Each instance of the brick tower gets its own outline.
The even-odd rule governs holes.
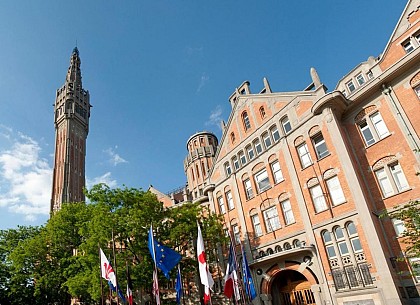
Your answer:
[[[54,105],[55,115],[55,157],[53,175],[52,194],[50,212],[53,213],[61,208],[62,202],[75,202],[85,200],[83,189],[85,185],[85,166],[86,140],[89,129],[90,106],[89,97],[89,92],[82,87],[82,79],[80,67],[81,63],[78,50],[76,46],[73,50],[70,60],[70,64],[64,85],[57,91]]]

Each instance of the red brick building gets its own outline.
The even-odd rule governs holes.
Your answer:
[[[187,142],[188,155],[184,163],[188,184],[183,191],[185,200],[198,201],[224,216],[225,226],[233,235],[236,242],[244,244],[253,273],[259,296],[253,303],[267,305],[290,304],[336,304],[345,305],[368,304],[419,304],[420,277],[414,275],[409,261],[396,261],[397,257],[404,257],[404,245],[399,237],[405,225],[399,221],[378,217],[383,211],[420,198],[420,181],[416,173],[420,171],[420,154],[413,152],[420,149],[420,0],[409,1],[382,54],[358,65],[339,81],[334,91],[327,92],[315,70],[311,69],[312,82],[305,90],[292,92],[273,92],[266,78],[262,90],[252,94],[249,82],[244,82],[229,98],[232,109],[219,143],[214,134],[203,132],[193,135]],[[224,284],[218,279],[216,291]]]

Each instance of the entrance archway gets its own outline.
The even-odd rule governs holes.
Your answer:
[[[301,273],[297,271],[293,270],[285,270],[276,274],[276,276],[272,282],[271,287],[272,305],[315,305],[315,299],[312,291],[311,290],[311,284],[305,276]]]

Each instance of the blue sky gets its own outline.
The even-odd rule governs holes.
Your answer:
[[[165,0],[143,1],[14,1],[2,1],[0,18],[0,229],[12,228],[18,225],[41,225],[48,219],[54,148],[53,104],[56,90],[64,83],[71,53],[76,44],[80,52],[84,88],[90,91],[92,108],[87,146],[86,171],[88,186],[103,181],[113,187],[124,186],[147,189],[150,184],[165,192],[183,185],[186,180],[183,169],[183,160],[187,154],[186,141],[193,133],[204,130],[213,132],[220,138],[220,120],[227,120],[230,113],[229,95],[245,80],[251,81],[251,91],[258,92],[263,88],[262,78],[267,77],[274,92],[303,90],[311,81],[309,69],[315,67],[323,83],[332,91],[341,77],[371,55],[377,56],[383,51],[405,5],[406,1],[351,1],[247,1],[173,1]]]

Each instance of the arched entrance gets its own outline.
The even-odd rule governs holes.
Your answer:
[[[291,270],[284,270],[278,273],[277,273],[275,278],[272,282],[271,287],[272,305],[315,305],[315,299],[312,291],[311,290],[311,284],[303,274],[297,271]]]

